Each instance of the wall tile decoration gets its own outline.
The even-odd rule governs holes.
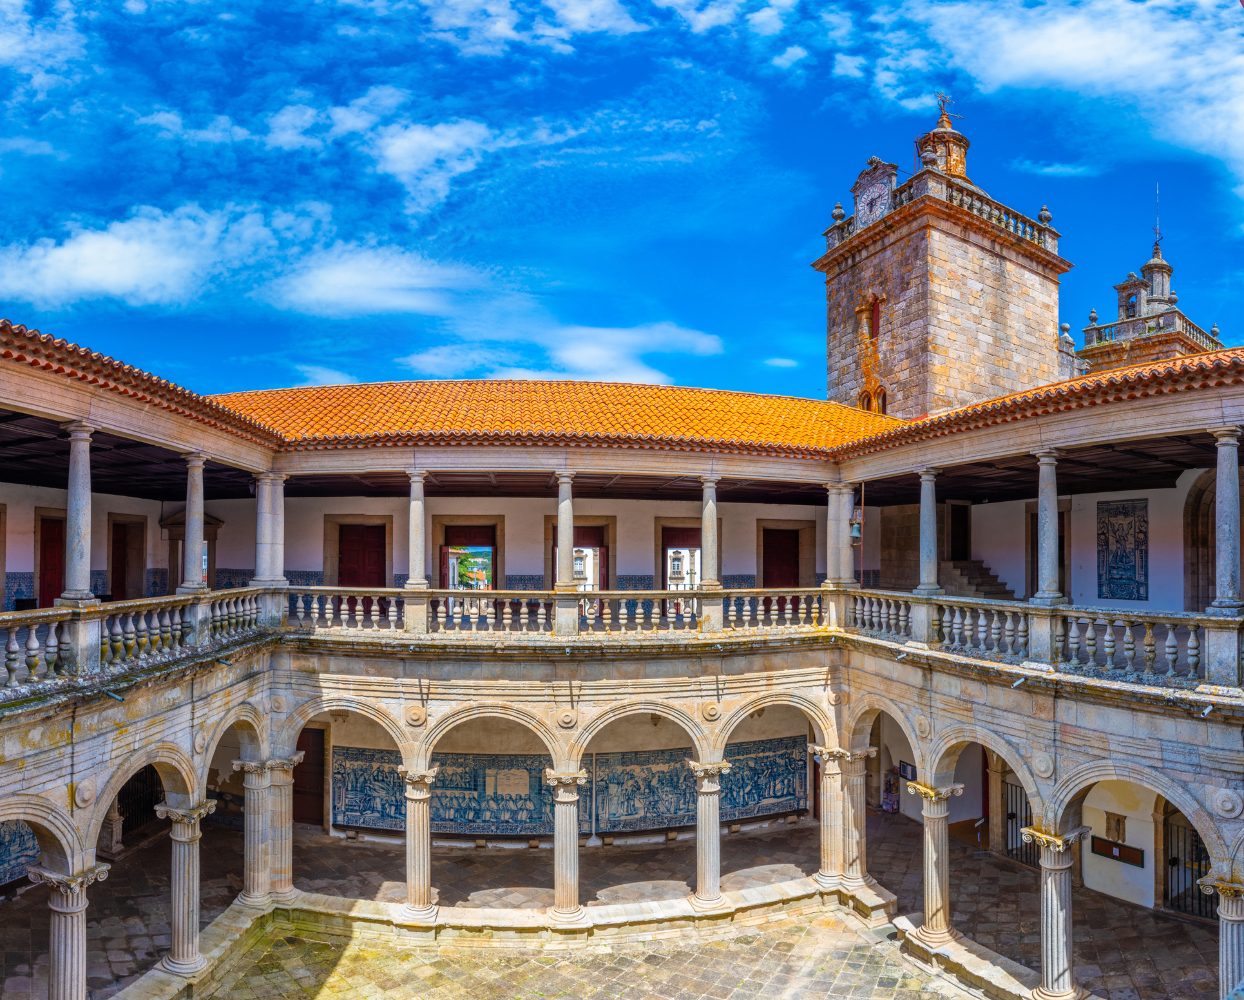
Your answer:
[[[1118,501],[1098,501],[1097,506],[1097,545],[1098,597],[1102,599],[1140,601],[1148,600],[1148,499],[1135,499]]]
[[[26,823],[19,821],[0,821],[0,886],[15,881],[25,879],[28,866],[38,863],[41,853],[32,829]]]

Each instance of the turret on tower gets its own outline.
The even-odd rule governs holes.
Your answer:
[[[872,156],[852,187],[855,211],[848,217],[841,205],[835,206],[825,252],[812,266],[825,275],[827,299],[828,396],[831,400],[906,417],[918,417],[1069,377],[1069,353],[1060,350],[1058,319],[1058,278],[1072,266],[1058,255],[1058,235],[1045,208],[1033,220],[992,199],[967,176],[968,139],[955,128],[945,97],[939,94],[940,114],[935,128],[916,139],[915,174],[900,185],[897,166]]]

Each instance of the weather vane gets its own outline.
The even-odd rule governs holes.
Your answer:
[[[1161,244],[1163,238],[1160,225],[1160,183],[1155,181],[1155,223],[1154,227],[1155,243],[1155,247]],[[1244,4],[1244,0],[1240,1]]]
[[[934,96],[938,103],[940,115],[939,122],[939,127],[951,127],[950,118],[962,118],[962,115],[948,111],[948,106],[953,102],[950,96],[944,92],[938,91]]]

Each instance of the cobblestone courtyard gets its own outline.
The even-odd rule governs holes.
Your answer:
[[[222,996],[400,996],[417,978],[421,996],[771,997],[813,995],[838,974],[864,975],[847,991],[820,995],[888,998],[911,995],[910,970],[882,947],[876,963],[858,958],[872,948],[829,919],[808,927],[772,926],[734,942],[748,960],[722,965],[716,942],[625,951],[632,959],[617,966],[603,956],[553,959],[425,950],[379,955],[369,951],[278,939],[267,953],[248,958],[250,970]],[[1074,898],[1076,973],[1081,984],[1109,1000],[1202,1000],[1216,996],[1217,936],[1215,928],[1178,920],[1079,889]],[[88,912],[88,977],[92,1000],[103,1000],[151,966],[168,947],[168,842],[163,839],[120,860],[107,881],[92,887]],[[1039,963],[1038,875],[954,843],[952,847],[952,894],[955,926],[986,947],[1035,969]],[[552,903],[552,854],[546,850],[436,849],[432,877],[443,905],[540,907]],[[300,828],[295,845],[296,884],[301,889],[333,895],[403,901],[404,854],[397,844],[345,841]],[[582,895],[586,904],[679,897],[689,893],[695,865],[694,842],[582,850]],[[42,1000],[46,995],[48,914],[45,888],[37,887],[0,906],[0,992],[5,1000]],[[814,823],[722,838],[722,888],[730,889],[812,873],[818,854]],[[869,869],[899,897],[899,913],[919,914],[922,907],[920,825],[900,817],[869,815]],[[209,828],[202,843],[202,912],[204,926],[224,910],[240,890],[242,837],[238,831]],[[725,980],[752,965],[766,970],[767,986]],[[577,992],[611,984],[622,992]],[[817,952],[817,962],[803,962],[801,948]],[[387,995],[385,983],[405,989]]]

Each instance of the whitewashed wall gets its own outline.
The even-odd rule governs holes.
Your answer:
[[[1099,837],[1106,837],[1106,811],[1126,816],[1126,844],[1144,850],[1144,868],[1092,854],[1087,841],[1082,849],[1083,880],[1086,887],[1147,907],[1154,906],[1154,814],[1156,794],[1140,786],[1121,781],[1103,781],[1094,786],[1087,796],[1083,806],[1083,822]]]

